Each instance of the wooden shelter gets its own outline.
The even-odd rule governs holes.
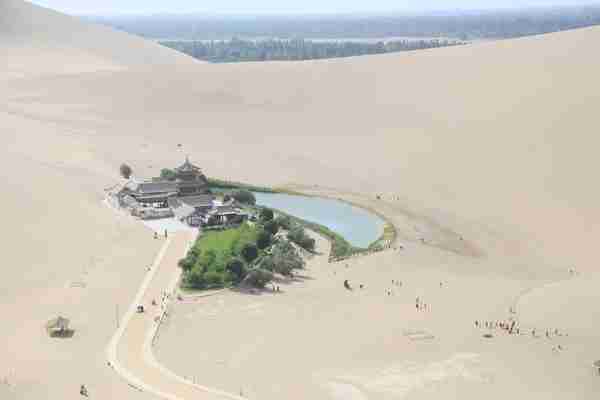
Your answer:
[[[49,320],[46,324],[46,329],[48,333],[51,337],[69,337],[73,335],[73,330],[69,328],[70,320],[61,316],[57,316],[59,317]]]

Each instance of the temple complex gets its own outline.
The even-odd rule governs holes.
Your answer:
[[[218,201],[210,191],[208,180],[199,167],[192,164],[186,156],[185,162],[180,166],[172,170],[174,175],[170,179],[158,178],[143,181],[129,180],[117,194],[118,203],[120,207],[130,210],[132,215],[145,219],[169,218],[173,217],[192,226],[229,224],[243,221],[247,217],[235,204],[234,199],[226,203]]]

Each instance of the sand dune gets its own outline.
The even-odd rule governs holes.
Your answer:
[[[165,165],[177,165],[186,153],[210,175],[265,184],[301,184],[363,202],[383,212],[397,224],[407,251],[386,253],[352,262],[347,272],[343,266],[311,266],[311,280],[290,285],[284,296],[255,299],[234,293],[199,304],[176,307],[159,345],[159,358],[182,375],[201,370],[206,384],[237,392],[240,382],[252,382],[248,397],[270,399],[297,392],[300,398],[375,398],[504,397],[515,393],[532,398],[593,398],[600,386],[590,364],[600,357],[598,308],[596,239],[600,236],[600,190],[591,178],[598,165],[597,107],[600,101],[598,82],[600,28],[591,28],[527,38],[410,53],[314,62],[213,65],[201,63],[147,41],[15,0],[0,2],[0,130],[4,143],[0,165],[3,199],[4,278],[0,289],[0,310],[6,321],[0,334],[0,398],[74,398],[83,382],[97,398],[149,398],[129,387],[105,365],[104,350],[116,326],[116,314],[123,313],[160,246],[140,224],[118,217],[102,204],[103,189],[119,181],[117,165],[126,160],[140,177],[155,174]],[[474,319],[506,319],[510,305],[516,305],[524,327],[559,328],[570,334],[549,340],[498,336],[488,342],[472,326]],[[71,341],[49,340],[41,327],[58,313],[68,315],[78,331]],[[452,232],[482,251],[476,259],[440,249],[434,232]],[[372,288],[357,298],[348,298],[338,283],[343,274]],[[432,314],[415,314],[411,307],[417,294],[431,299]],[[384,294],[391,279],[403,279],[408,286],[391,301]],[[404,332],[429,332],[435,339],[413,342]],[[420,225],[433,246],[418,244],[414,225]],[[451,282],[448,291],[439,291],[439,280]],[[558,353],[551,349],[560,342],[566,350]]]

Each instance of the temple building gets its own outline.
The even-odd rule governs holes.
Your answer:
[[[185,163],[175,169],[175,182],[177,186],[178,196],[190,196],[194,195],[205,194],[209,192],[207,179],[200,169],[200,168],[190,163],[188,158],[186,157]]]
[[[132,180],[126,184],[121,193],[122,197],[131,196],[138,203],[145,205],[161,208],[168,208],[168,198],[202,195],[209,195],[208,180],[202,172],[200,168],[192,164],[186,156],[185,162],[180,166],[174,169],[174,179],[170,180],[155,178],[151,180],[139,182]]]
[[[121,189],[117,195],[120,207],[129,209],[132,215],[145,219],[153,219],[174,217],[192,226],[229,224],[243,221],[247,217],[240,209],[236,207],[233,200],[225,204],[216,200],[214,195],[210,192],[208,180],[199,167],[192,164],[186,156],[185,162],[173,170],[173,175],[171,179],[154,178],[149,180],[139,182],[132,179]]]

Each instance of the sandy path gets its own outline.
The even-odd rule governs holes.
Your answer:
[[[152,343],[158,327],[157,321],[162,315],[162,311],[167,309],[169,300],[161,301],[164,293],[173,293],[181,272],[177,267],[177,262],[184,254],[193,238],[189,232],[179,232],[174,234],[166,241],[158,255],[153,266],[146,276],[127,312],[119,328],[110,343],[107,350],[107,357],[112,367],[133,386],[142,391],[147,392],[166,399],[175,400],[187,398],[197,398],[201,395],[207,399],[240,399],[240,397],[214,389],[191,383],[171,372],[157,362],[152,352]],[[146,312],[142,314],[136,313],[137,305],[144,305]],[[159,305],[153,307],[152,300],[156,300]]]

